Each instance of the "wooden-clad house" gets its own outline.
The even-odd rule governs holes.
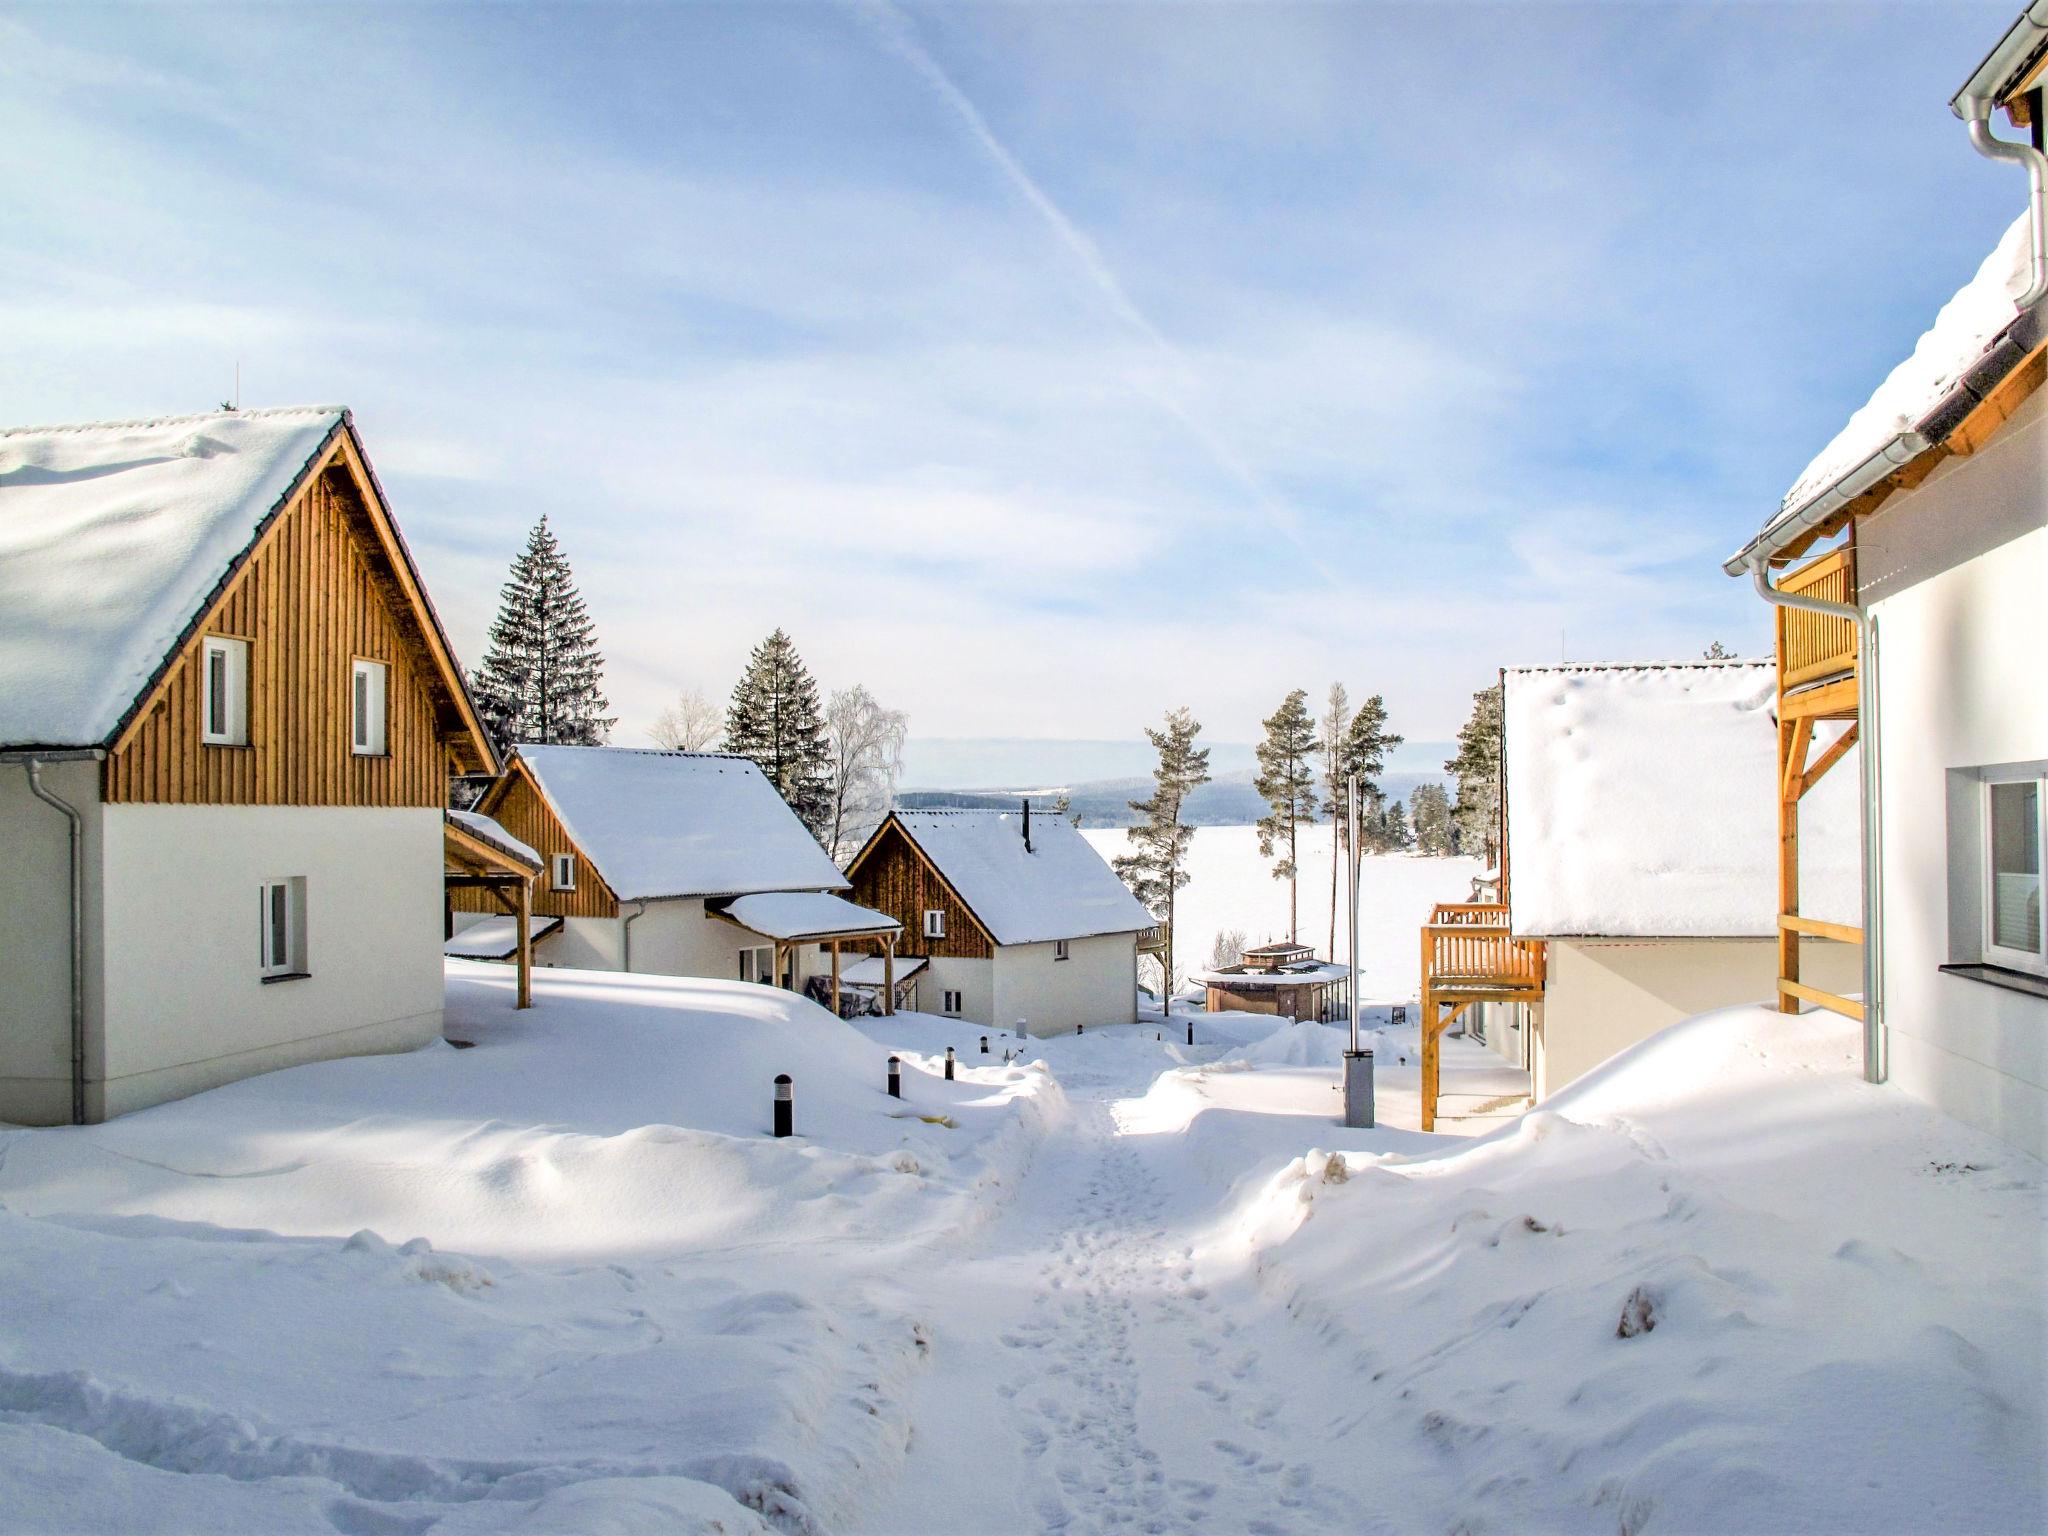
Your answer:
[[[454,657],[345,409],[232,412],[156,421],[0,431],[0,846],[0,1119],[34,1123],[97,1119],[269,1069],[323,1057],[417,1046],[439,1034],[443,985],[438,916],[448,776],[495,767]]]
[[[1062,818],[1033,814],[1028,805],[1016,812],[980,810],[896,810],[887,817],[847,868],[855,900],[902,923],[901,953],[919,966],[920,1007],[998,1028],[1023,1027],[1035,1035],[1066,1033],[1080,1026],[1135,1021],[1137,945],[1155,922],[1077,829]]]
[[[1268,1014],[1300,1021],[1330,1022],[1348,1018],[1349,967],[1317,958],[1310,946],[1282,941],[1248,948],[1237,963],[1203,972],[1197,978],[1205,986],[1207,1011]]]
[[[1802,472],[1758,534],[1724,565],[1775,605],[1780,751],[1775,786],[1765,788],[1786,854],[1767,914],[1785,937],[1777,984],[1782,1007],[1827,1007],[1862,1021],[1866,1079],[1890,1083],[2037,1156],[2048,1156],[2048,927],[2043,910],[2043,858],[2048,839],[2048,601],[2048,237],[2038,196],[1900,364]],[[1829,767],[1828,730],[1856,737],[1869,757],[1859,787],[1869,882],[1862,909],[1850,922],[1817,922],[1793,856],[1808,838],[1807,786]],[[1988,142],[1997,113],[2039,152],[2048,120],[2048,18],[2037,5],[2017,20],[1950,104]],[[1803,970],[1795,935],[1835,938],[1863,967],[1851,985],[1834,985]]]
[[[535,954],[544,965],[742,980],[802,989],[815,976],[827,995],[843,948],[853,941],[892,945],[899,933],[895,921],[842,899],[849,882],[752,761],[730,754],[602,747],[523,745],[477,807],[538,856],[544,866],[533,897]],[[464,887],[450,891],[455,952],[471,952],[466,931],[498,910],[484,891]]]

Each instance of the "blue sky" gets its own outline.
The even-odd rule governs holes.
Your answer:
[[[2023,205],[2021,175],[1975,157],[1945,101],[2012,17],[2003,1],[1972,5],[654,6],[0,7],[0,420],[46,422],[206,409],[230,393],[239,360],[245,404],[349,403],[461,652],[475,659],[506,565],[536,515],[551,513],[598,620],[624,743],[685,685],[724,695],[752,643],[781,623],[828,687],[863,681],[927,737],[1120,738],[1187,702],[1219,740],[1246,741],[1290,686],[1380,691],[1410,738],[1447,738],[1499,664],[1693,655],[1714,637],[1752,654],[1766,645],[1764,609],[1716,568],[1970,273]]]

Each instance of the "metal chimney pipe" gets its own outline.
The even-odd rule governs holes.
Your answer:
[[[1031,836],[1031,806],[1028,797],[1022,800],[1023,814],[1022,826],[1024,844],[1027,852],[1033,852]]]

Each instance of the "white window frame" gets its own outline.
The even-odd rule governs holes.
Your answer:
[[[2037,861],[2044,865],[2036,877],[2048,884],[2048,775],[2030,772],[2015,774],[1988,774],[1981,786],[1980,831],[1983,882],[1982,887],[1981,934],[1984,963],[2037,975],[2048,975],[2048,913],[2048,902],[2042,902],[2043,910],[2036,936],[2037,948],[2030,952],[1998,944],[1995,940],[1995,866],[1992,798],[1995,788],[2031,783],[2035,786],[2036,839]]]
[[[259,977],[268,982],[307,975],[305,920],[305,881],[303,877],[284,877],[263,881],[259,887]]]
[[[1066,961],[1070,959],[1070,941],[1065,939],[1054,940],[1054,958],[1055,963]]]
[[[208,635],[202,639],[200,701],[202,742],[207,745],[244,746],[248,744],[249,641],[235,637]],[[216,729],[217,713],[222,724]]]
[[[743,947],[739,954],[739,979],[744,982],[773,986],[777,983],[774,974],[774,945]]]
[[[550,858],[550,891],[573,894],[576,890],[576,856],[572,853],[553,853]]]
[[[942,1012],[948,1016],[959,1016],[963,1010],[963,993],[957,990],[942,990]]]
[[[388,756],[388,700],[390,667],[387,663],[358,657],[352,665],[351,686],[352,756]]]
[[[944,940],[945,936],[945,914],[943,909],[925,909],[923,915],[923,936],[928,939]]]

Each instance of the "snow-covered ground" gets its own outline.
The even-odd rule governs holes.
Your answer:
[[[1027,1043],[925,1015],[846,1026],[797,998],[736,984],[542,972],[533,1012],[513,1014],[504,968],[451,963],[451,1033],[477,1046],[296,1068],[92,1128],[0,1134],[0,1530],[42,1531],[462,1532],[1476,1532],[2029,1531],[2044,1527],[2042,1167],[1854,1074],[1854,1029],[1832,1018],[1730,1009],[1657,1036],[1507,1130],[1472,1140],[1415,1132],[1413,1030],[1380,1034],[1381,1130],[1335,1126],[1338,1031],[1236,1015],[1198,1017],[1196,1045],[1158,1021]],[[768,1139],[769,1081],[795,1076],[799,1137]],[[905,1056],[906,1098],[880,1092],[888,1052]],[[945,1045],[960,1049],[959,1081],[938,1075]]]
[[[1259,855],[1256,829],[1249,826],[1196,827],[1190,849],[1190,882],[1176,900],[1176,968],[1191,972],[1206,968],[1217,932],[1241,928],[1252,945],[1288,937],[1288,884],[1271,877],[1272,863]],[[1477,859],[1400,856],[1368,857],[1362,861],[1360,911],[1361,995],[1393,1001],[1412,1000],[1420,991],[1418,930],[1435,902],[1468,900],[1473,879],[1483,871]],[[1299,938],[1323,954],[1331,954],[1331,863],[1333,828],[1322,823],[1303,829],[1300,845]],[[1106,860],[1127,852],[1132,847],[1124,829],[1093,828],[1083,834]],[[1345,913],[1341,889],[1337,904],[1336,959],[1346,956]]]

